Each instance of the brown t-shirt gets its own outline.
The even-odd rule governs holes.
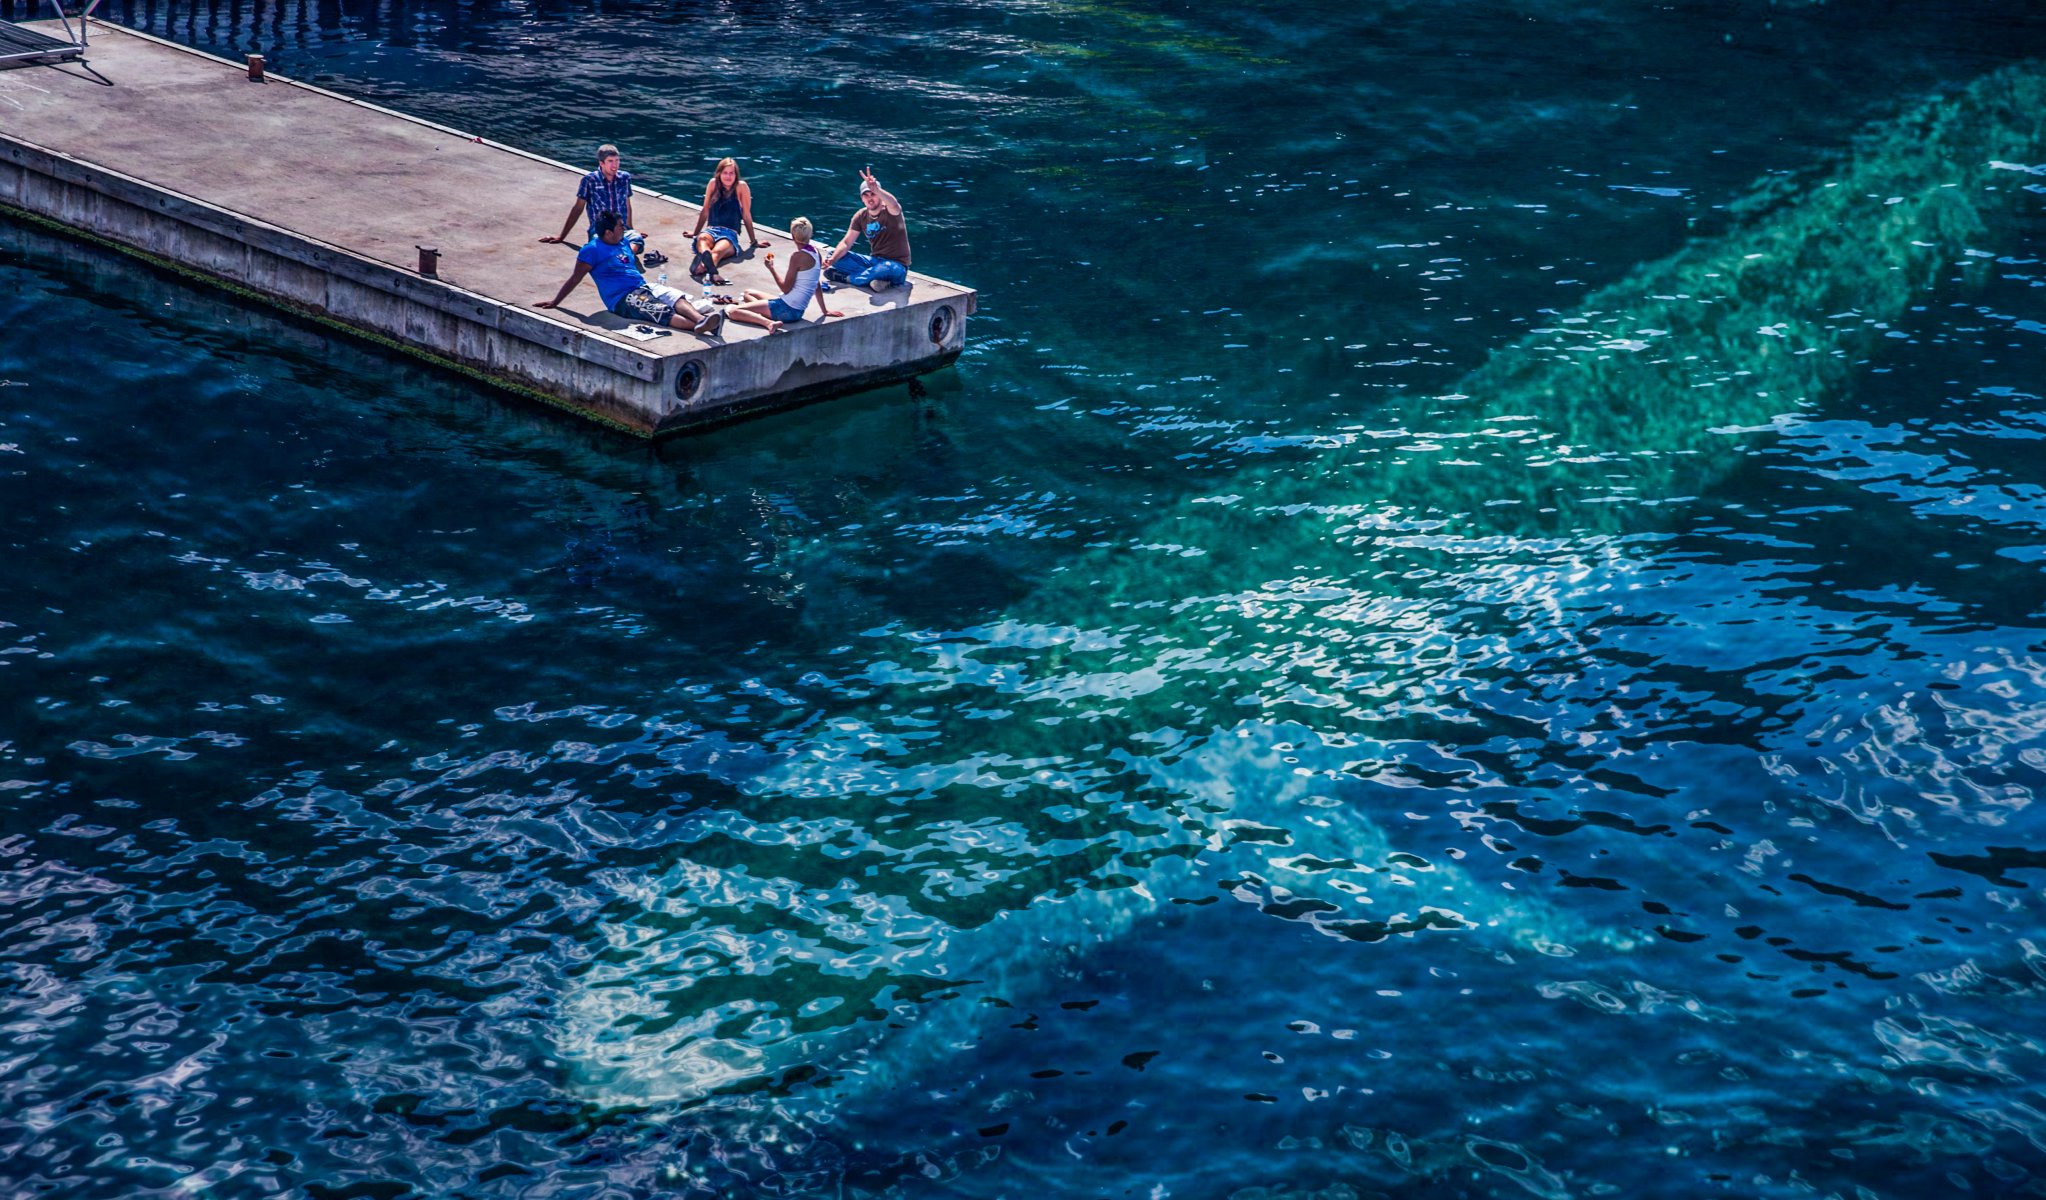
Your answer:
[[[852,226],[862,231],[869,244],[868,254],[901,262],[906,267],[911,264],[911,251],[903,215],[889,213],[885,208],[878,214],[872,214],[863,206],[853,215]]]

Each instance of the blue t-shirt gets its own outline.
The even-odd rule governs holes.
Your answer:
[[[614,246],[599,240],[590,241],[577,252],[578,261],[588,265],[591,277],[607,310],[613,308],[618,300],[638,288],[646,286],[645,278],[635,263],[630,249],[622,243]]]

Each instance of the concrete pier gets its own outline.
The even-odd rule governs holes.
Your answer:
[[[811,319],[778,335],[730,322],[715,340],[681,331],[652,341],[632,341],[587,281],[556,310],[538,310],[574,269],[573,248],[535,241],[560,230],[583,170],[273,74],[256,83],[247,67],[120,27],[94,22],[87,62],[0,72],[0,209],[138,254],[634,433],[652,436],[738,415],[841,394],[936,369],[958,357],[974,292],[912,271],[908,285],[879,295],[842,286],[828,297],[844,318]],[[687,241],[698,207],[635,183],[634,223],[672,258],[670,284],[687,288]],[[723,265],[724,293],[775,289],[758,253]],[[811,215],[824,245],[833,245],[855,203],[850,185],[843,206]],[[792,247],[784,230],[759,226],[782,262]],[[421,245],[440,250],[437,276],[418,273]],[[62,35],[53,21],[27,27]]]

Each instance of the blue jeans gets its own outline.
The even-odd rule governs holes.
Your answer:
[[[768,309],[770,317],[777,322],[788,323],[800,323],[803,319],[803,313],[791,307],[778,297],[769,301]]]
[[[829,271],[832,277],[856,287],[862,287],[875,280],[882,280],[890,284],[900,285],[906,281],[908,269],[904,264],[890,259],[865,255],[848,250]]]

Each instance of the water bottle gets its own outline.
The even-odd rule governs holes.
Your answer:
[[[665,287],[668,279],[668,274],[663,270],[658,274],[657,279],[658,284]]]

